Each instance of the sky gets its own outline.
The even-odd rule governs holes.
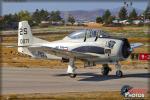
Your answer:
[[[13,14],[18,12],[22,10],[26,10],[30,12],[34,12],[37,9],[44,9],[50,11],[57,10],[64,11],[81,10],[90,10],[101,9],[99,8],[104,9],[111,9],[119,7],[124,5],[124,2],[123,1],[119,1],[113,2],[115,1],[110,2],[109,0],[109,2],[103,1],[92,1],[92,0],[87,2],[83,1],[82,2],[80,1],[73,2],[69,1],[53,1],[45,2],[47,1],[39,2],[2,2],[2,15],[9,14],[9,13]],[[140,1],[141,0],[137,1],[133,1],[133,5],[132,6],[139,9],[143,10],[147,7],[148,3],[148,0]]]

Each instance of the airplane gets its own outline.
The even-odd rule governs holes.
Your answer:
[[[123,76],[123,72],[121,70],[121,66],[118,62],[126,60],[130,55],[134,48],[136,48],[143,45],[142,43],[136,43],[130,44],[128,40],[129,39],[115,37],[108,35],[108,33],[101,30],[93,29],[86,29],[77,31],[72,33],[65,37],[61,40],[50,42],[36,37],[32,35],[31,29],[29,23],[28,25],[28,21],[21,21],[20,23],[19,21],[18,32],[18,52],[29,55],[33,58],[48,59],[57,59],[62,61],[63,62],[68,62],[68,67],[67,71],[68,75],[72,78],[75,78],[77,74],[76,71],[75,60],[80,60],[84,62],[84,67],[91,67],[96,65],[97,64],[102,64],[102,66],[101,71],[102,75],[107,76],[111,70],[111,69],[108,64],[115,64],[116,69],[116,75],[117,77],[121,77]]]

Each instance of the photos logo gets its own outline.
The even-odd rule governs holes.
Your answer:
[[[146,93],[146,89],[136,88],[134,88],[128,85],[126,85],[122,87],[121,90],[121,95],[122,95],[126,98],[144,98]]]

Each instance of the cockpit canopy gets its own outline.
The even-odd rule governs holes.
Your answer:
[[[101,30],[92,30],[86,29],[88,30],[82,30],[74,32],[67,36],[72,39],[79,39],[84,38],[87,37],[85,38],[99,37],[99,38],[102,37],[107,37],[110,35],[108,33]]]

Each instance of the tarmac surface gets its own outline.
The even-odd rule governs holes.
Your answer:
[[[55,93],[74,92],[83,92],[102,91],[120,91],[121,87],[125,85],[129,85],[136,88],[148,89],[149,82],[150,78],[150,73],[148,70],[144,69],[127,70],[123,70],[124,75],[123,78],[117,78],[115,75],[115,70],[111,72],[110,72],[109,76],[102,76],[100,72],[100,69],[89,68],[81,69],[77,69],[78,74],[76,78],[70,78],[66,73],[66,69],[59,69],[39,68],[16,68],[4,67],[2,68],[1,69],[1,90],[2,94],[20,94],[39,93]]]

